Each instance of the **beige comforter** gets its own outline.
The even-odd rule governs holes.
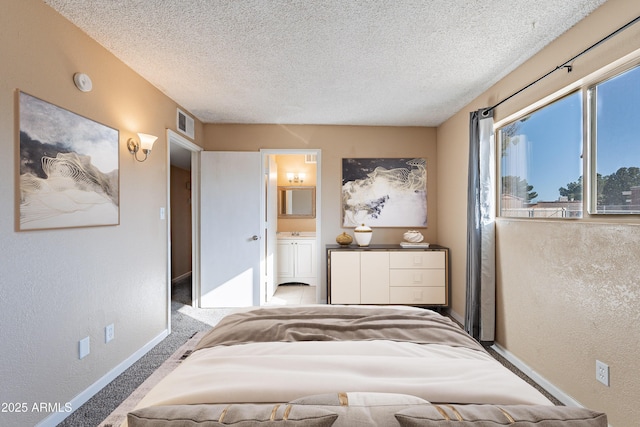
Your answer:
[[[414,395],[434,403],[552,404],[543,395],[500,364],[452,321],[429,310],[349,307],[339,306],[265,308],[230,315],[203,338],[196,350],[176,369],[166,377],[138,404],[137,408],[158,405],[204,403],[285,402],[308,395],[341,392],[382,392]]]
[[[324,305],[322,306],[278,307],[256,309],[226,317],[198,343],[197,349],[208,348],[220,345],[232,345],[263,342],[339,341],[361,341],[384,340],[422,344],[443,344],[455,347],[464,347],[484,352],[482,347],[450,319],[430,310],[407,307],[397,308]]]

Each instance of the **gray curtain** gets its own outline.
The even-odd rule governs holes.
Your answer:
[[[493,342],[495,337],[495,166],[495,147],[493,127],[493,112],[485,109],[470,113],[470,130],[468,194],[467,245],[466,293],[465,330],[476,339],[483,342]]]

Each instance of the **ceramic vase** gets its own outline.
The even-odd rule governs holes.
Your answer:
[[[354,233],[356,242],[360,246],[367,246],[370,244],[372,237],[372,229],[364,224],[362,224],[354,229]]]

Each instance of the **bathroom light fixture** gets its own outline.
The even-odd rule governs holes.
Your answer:
[[[305,173],[295,173],[289,172],[286,174],[287,178],[290,183],[300,183],[304,182],[306,175]]]
[[[157,139],[157,136],[142,133],[138,133],[140,143],[133,138],[129,138],[127,143],[127,147],[129,151],[134,157],[138,162],[144,162],[147,158],[152,149],[154,143]],[[145,155],[144,159],[140,160],[137,156],[137,152],[141,149]]]

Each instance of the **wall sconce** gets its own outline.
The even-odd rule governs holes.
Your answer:
[[[138,162],[144,162],[147,158],[152,149],[154,143],[157,139],[157,137],[152,135],[142,133],[138,133],[141,142],[139,142],[132,138],[128,138],[127,147],[129,151],[134,157]],[[141,149],[145,155],[144,159],[140,160],[137,156],[137,152]]]
[[[290,183],[300,183],[304,182],[304,178],[306,177],[306,173],[292,173],[290,172],[286,174],[287,178]]]

